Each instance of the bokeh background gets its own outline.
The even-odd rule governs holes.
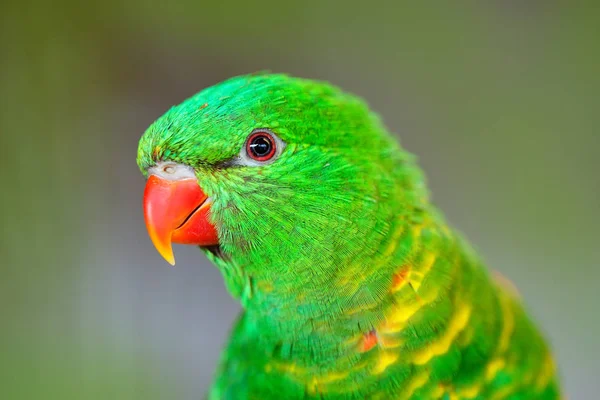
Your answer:
[[[291,2],[203,1],[163,2],[106,0],[102,2],[4,0],[0,13],[0,399],[198,399],[207,390],[220,349],[239,307],[227,294],[217,272],[194,247],[176,247],[177,268],[170,268],[153,249],[144,227],[141,203],[144,181],[135,163],[137,141],[145,128],[171,105],[227,77],[263,69],[328,80],[366,98],[410,151],[419,155],[436,202],[493,267],[514,280],[554,347],[570,399],[598,399],[600,256],[600,73],[600,20],[595,2],[504,1],[454,2]]]

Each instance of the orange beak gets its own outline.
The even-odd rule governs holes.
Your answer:
[[[145,220],[150,238],[158,251],[171,265],[175,264],[172,247],[172,243],[187,244],[206,246],[218,244],[218,237],[215,227],[208,219],[210,204],[208,197],[202,190],[195,179],[167,180],[151,174],[145,187],[143,203]]]

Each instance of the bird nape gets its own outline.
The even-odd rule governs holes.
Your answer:
[[[136,161],[148,179],[144,195],[144,211],[149,235],[164,259],[174,264],[171,242],[198,245],[222,273],[227,289],[244,307],[222,356],[209,399],[560,399],[553,358],[543,338],[528,317],[514,291],[492,278],[474,251],[459,234],[449,228],[440,212],[430,203],[422,172],[366,104],[360,99],[326,83],[273,74],[258,74],[233,78],[206,89],[169,110],[149,127],[140,140]]]

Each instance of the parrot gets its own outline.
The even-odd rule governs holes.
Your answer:
[[[197,246],[220,271],[227,291],[241,303],[241,311],[220,358],[208,395],[208,399],[428,399],[545,400],[562,398],[555,360],[546,339],[526,310],[514,285],[491,272],[464,236],[451,227],[432,202],[424,176],[416,160],[364,100],[329,83],[277,73],[261,72],[231,78],[205,89],[167,111],[149,126],[138,141],[137,164],[146,179],[143,202],[145,224],[153,245],[167,262],[174,265],[173,243]]]

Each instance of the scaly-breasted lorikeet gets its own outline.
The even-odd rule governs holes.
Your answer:
[[[545,341],[530,320],[513,291],[492,278],[468,243],[447,225],[439,211],[431,204],[421,171],[362,100],[328,84],[276,74],[259,74],[234,78],[204,90],[170,110],[150,126],[139,142],[137,163],[148,179],[143,199],[146,222],[152,242],[167,261],[174,264],[171,242],[197,245],[222,272],[228,291],[241,301],[244,310],[230,336],[209,399],[555,399],[560,398],[554,363]]]

